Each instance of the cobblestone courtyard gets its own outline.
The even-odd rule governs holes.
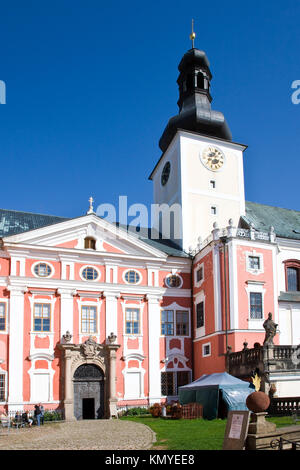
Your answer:
[[[80,421],[55,423],[49,423],[39,427],[35,426],[31,428],[13,429],[8,430],[1,429],[0,436],[0,450],[131,450],[150,449],[155,439],[155,434],[146,426],[140,423],[135,423],[127,421],[115,420],[84,420]]]

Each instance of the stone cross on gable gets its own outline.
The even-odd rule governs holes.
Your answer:
[[[89,199],[89,211],[88,209],[87,214],[91,214],[95,212],[94,211],[93,204],[94,200],[92,196]]]

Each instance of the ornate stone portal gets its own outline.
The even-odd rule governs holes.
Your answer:
[[[81,419],[84,415],[84,407],[88,406],[87,416],[91,417],[91,405],[95,408],[94,418],[108,418],[116,415],[116,352],[120,345],[109,342],[108,344],[97,344],[91,336],[82,344],[75,344],[67,343],[58,345],[60,350],[61,348],[63,365],[62,370],[62,390],[64,398],[65,418],[67,420]],[[93,365],[92,367],[86,368],[80,367],[84,365]],[[94,405],[90,404],[94,398]]]

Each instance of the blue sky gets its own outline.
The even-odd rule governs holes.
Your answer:
[[[84,214],[88,208],[88,197],[93,194],[97,205],[101,203],[117,204],[118,195],[127,195],[129,203],[152,203],[152,183],[147,179],[160,156],[158,141],[169,118],[178,112],[177,67],[183,55],[191,46],[189,38],[191,19],[195,20],[196,41],[195,46],[206,51],[213,76],[212,84],[213,108],[223,112],[231,129],[234,141],[249,145],[244,157],[246,200],[299,210],[300,136],[300,105],[291,103],[292,81],[300,79],[299,56],[299,31],[300,1],[217,1],[211,2],[189,1],[123,1],[105,2],[93,0],[37,0],[4,2],[0,0],[0,34],[1,48],[0,79],[6,83],[7,103],[0,106],[1,208],[74,217]]]

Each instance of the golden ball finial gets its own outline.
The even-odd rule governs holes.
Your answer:
[[[195,39],[196,35],[193,31],[190,35],[190,39],[193,40]]]

